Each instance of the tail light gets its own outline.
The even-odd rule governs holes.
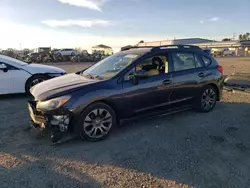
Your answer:
[[[223,67],[219,65],[217,66],[216,67],[216,68],[219,72],[223,74]]]

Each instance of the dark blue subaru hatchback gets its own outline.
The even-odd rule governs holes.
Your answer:
[[[169,45],[169,46],[133,48],[124,50],[109,57],[99,62],[85,70],[49,80],[35,86],[30,90],[35,99],[28,102],[32,124],[36,127],[52,130],[52,141],[56,142],[67,132],[75,133],[85,139],[93,141],[98,141],[104,139],[111,131],[114,127],[123,121],[138,118],[142,118],[173,113],[192,108],[202,112],[209,112],[215,107],[216,101],[220,101],[223,85],[223,68],[219,65],[215,59],[198,47],[187,45],[179,45],[175,46]]]

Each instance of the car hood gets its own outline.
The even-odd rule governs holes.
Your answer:
[[[47,65],[35,64],[30,64],[26,65],[21,67],[21,68],[27,71],[32,74],[43,73],[41,74],[48,73],[65,73],[65,71],[63,69],[52,66]]]
[[[38,84],[31,88],[30,92],[35,98],[35,100],[37,100],[41,101],[50,99],[56,97],[68,94],[82,88],[82,86],[84,86],[99,82],[99,80],[97,80],[89,79],[83,76],[73,73],[70,74],[54,78],[43,82]]]

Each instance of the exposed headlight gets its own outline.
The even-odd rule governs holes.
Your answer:
[[[54,110],[64,105],[70,98],[70,96],[63,96],[61,97],[56,98],[46,101],[38,102],[36,108],[41,110],[48,111]]]

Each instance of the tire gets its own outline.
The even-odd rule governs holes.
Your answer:
[[[26,94],[31,95],[30,91],[31,87],[35,86],[37,84],[49,79],[47,76],[43,75],[33,75],[32,77],[28,79],[25,85],[25,88]]]
[[[94,103],[86,108],[82,113],[80,118],[77,124],[76,125],[76,129],[75,129],[82,139],[84,139],[95,142],[100,141],[104,139],[109,135],[111,131],[116,125],[116,115],[112,108],[106,104],[102,103]]]
[[[217,91],[215,87],[211,85],[210,85],[203,87],[202,91],[197,99],[196,103],[196,107],[198,111],[206,113],[212,111],[216,104],[217,99],[217,95],[218,95]]]

